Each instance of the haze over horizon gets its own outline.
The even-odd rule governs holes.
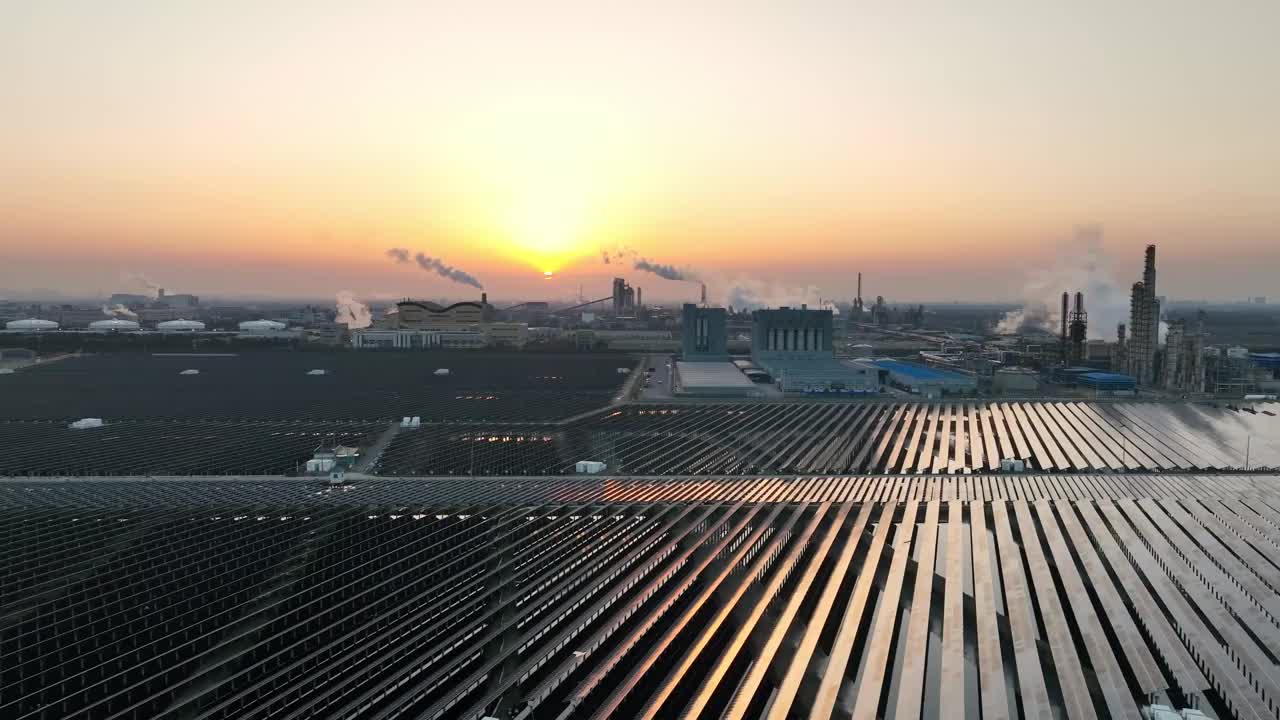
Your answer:
[[[694,271],[717,286],[745,282],[848,299],[861,270],[867,295],[916,300],[1018,300],[1032,275],[1060,263],[1078,224],[1104,226],[1106,268],[1121,289],[1140,276],[1142,246],[1158,244],[1161,295],[1230,300],[1272,294],[1280,258],[1280,48],[1280,3],[1088,2],[1059,6],[1009,2],[875,4],[851,2],[657,2],[621,9],[583,0],[541,3],[73,1],[0,5],[0,289],[48,288],[69,294],[134,290],[128,274],[142,273],[176,292],[251,297],[327,297],[340,287],[367,298],[475,296],[479,290],[450,280],[440,266],[476,277],[492,297],[598,297],[620,273],[656,301],[695,297],[695,286],[601,260],[601,251],[625,247],[637,258]],[[422,254],[436,264],[388,259],[392,247]]]

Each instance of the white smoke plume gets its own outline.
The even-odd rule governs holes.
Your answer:
[[[428,256],[421,252],[413,254],[413,259],[422,269],[436,274],[457,283],[469,285],[482,290],[483,286],[476,277],[460,269],[445,264],[442,260]],[[386,255],[400,264],[408,264],[410,257],[410,251],[404,248],[391,248],[386,251]]]
[[[688,269],[682,270],[675,267],[674,265],[652,262],[644,258],[637,258],[632,265],[634,269],[652,273],[662,278],[669,280],[695,282],[699,279],[697,274]]]
[[[101,307],[102,312],[107,316],[112,318],[119,317],[137,318],[137,314],[122,304],[108,305],[104,303]]]
[[[1061,323],[1061,293],[1069,292],[1073,304],[1076,291],[1083,292],[1088,323],[1088,339],[1114,340],[1118,323],[1129,323],[1129,293],[1125,285],[1116,285],[1111,272],[1112,263],[1105,250],[1101,225],[1076,226],[1072,239],[1059,245],[1054,256],[1054,266],[1032,271],[1023,290],[1023,306],[1007,313],[996,326],[996,332],[1003,334],[1031,333],[1036,331],[1059,335]]]
[[[724,305],[738,312],[787,306],[797,308],[803,305],[819,309],[829,309],[838,314],[838,310],[833,303],[822,298],[819,288],[812,286],[792,288],[752,278],[736,278],[726,283],[723,291]]]
[[[356,299],[352,292],[344,290],[336,294],[337,323],[347,325],[348,329],[366,328],[372,323],[372,314],[368,307]]]

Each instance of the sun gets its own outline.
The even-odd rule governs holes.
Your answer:
[[[552,187],[530,188],[519,201],[511,215],[506,232],[511,249],[517,260],[526,263],[549,277],[574,259],[588,253],[587,233],[589,204],[584,196],[563,185]]]

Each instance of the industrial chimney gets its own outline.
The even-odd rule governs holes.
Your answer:
[[[1060,354],[1062,362],[1067,363],[1069,355],[1068,334],[1069,302],[1069,292],[1063,291],[1061,301],[1061,315]]]
[[[1082,364],[1085,358],[1085,344],[1087,337],[1087,315],[1084,308],[1084,297],[1082,292],[1076,292],[1074,309],[1071,313],[1069,328],[1071,348],[1071,364],[1076,365]]]

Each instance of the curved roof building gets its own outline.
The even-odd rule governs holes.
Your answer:
[[[33,332],[55,330],[59,329],[59,323],[52,321],[32,318],[17,320],[6,322],[6,329],[20,331],[31,331]]]
[[[241,322],[238,326],[241,332],[257,333],[276,332],[287,329],[287,325],[281,322],[263,319]]]
[[[91,331],[106,332],[119,332],[136,331],[140,329],[140,324],[136,321],[117,318],[112,318],[92,322],[87,326]]]
[[[162,332],[197,332],[205,330],[206,325],[202,322],[183,319],[174,320],[161,322],[156,324],[156,329]]]

